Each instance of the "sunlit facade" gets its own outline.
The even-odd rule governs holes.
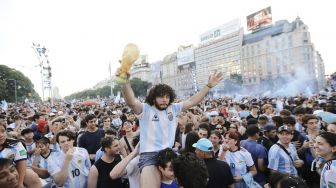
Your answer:
[[[224,80],[216,86],[216,91],[220,92],[225,90],[224,85],[225,80],[230,79],[231,75],[235,74],[240,75],[241,73],[240,63],[241,57],[241,48],[243,36],[243,30],[240,25],[240,22],[235,20],[235,21],[225,24],[217,29],[212,30],[208,33],[202,34],[201,38],[201,42],[195,50],[195,54],[196,72],[197,83],[200,89],[207,84],[210,73],[211,73],[215,70],[221,71],[224,75]],[[210,40],[206,41],[202,41],[205,37],[211,35],[211,32],[213,32],[215,37],[217,31],[220,31],[221,35]]]
[[[174,89],[176,89],[177,83],[177,53],[175,52],[171,54],[166,56],[165,56],[161,64],[160,69],[160,77],[162,81],[162,83],[166,84],[170,86]]]
[[[134,63],[130,71],[131,79],[134,78],[138,78],[142,80],[142,81],[146,81],[151,83],[153,82],[152,78],[151,67],[147,60],[148,58],[148,56],[146,55],[141,55],[139,59]]]
[[[324,82],[320,75],[324,75],[324,68],[322,58],[318,58],[308,30],[308,26],[303,23],[300,18],[296,18],[293,22],[289,23],[287,20],[280,20],[270,27],[265,28],[250,34],[245,35],[241,51],[241,65],[243,85],[248,88],[256,88],[267,82],[272,81],[272,88],[280,86],[276,84],[282,84],[285,80],[296,79],[304,77],[309,77],[306,81],[312,90],[316,90],[318,86],[322,86]]]

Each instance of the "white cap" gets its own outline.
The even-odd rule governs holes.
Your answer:
[[[216,111],[212,111],[208,114],[211,116],[218,116],[220,114]]]
[[[234,121],[241,122],[241,118],[238,116],[233,116],[230,120],[230,121]]]

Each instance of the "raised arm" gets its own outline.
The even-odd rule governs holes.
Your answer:
[[[221,74],[219,71],[218,73],[216,69],[215,72],[209,76],[208,83],[197,93],[187,100],[182,102],[182,110],[186,110],[200,103],[207,94],[211,88],[215,87],[223,78],[222,72]]]
[[[110,173],[111,180],[112,179],[116,179],[121,177],[127,174],[126,168],[129,162],[138,155],[139,151],[139,144],[138,144],[133,151],[114,167]]]
[[[143,109],[142,103],[135,98],[134,94],[133,89],[132,89],[129,81],[127,81],[122,87],[122,93],[126,103],[134,112],[134,113],[138,115],[138,114],[142,113],[142,107]]]
[[[68,173],[71,161],[73,157],[73,149],[69,149],[66,154],[64,161],[64,163],[60,171],[53,175],[53,178],[55,182],[57,185],[58,186],[62,187],[66,181],[67,177],[68,177]]]

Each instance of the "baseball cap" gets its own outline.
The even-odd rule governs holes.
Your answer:
[[[292,129],[291,129],[286,125],[284,125],[280,127],[279,126],[278,131],[279,133],[283,131],[285,131],[291,133],[292,133]]]
[[[117,111],[112,111],[112,114],[117,115],[118,114]]]
[[[48,114],[50,115],[49,116],[51,117],[56,115],[56,114],[52,112]]]
[[[216,111],[212,111],[208,114],[211,116],[218,116],[220,114]]]
[[[241,122],[241,118],[238,116],[234,116],[230,119],[231,123],[232,121]]]
[[[213,151],[213,146],[210,140],[209,140],[205,138],[202,138],[198,140],[196,144],[195,142],[192,146],[195,148],[205,152]]]
[[[267,131],[276,130],[276,126],[272,125],[266,125],[263,129],[263,131]]]

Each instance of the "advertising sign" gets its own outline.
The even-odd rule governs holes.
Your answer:
[[[272,20],[271,7],[266,7],[268,8],[263,9],[248,16],[247,17],[247,30],[250,31],[250,30],[253,31],[257,30],[263,26],[266,26],[272,24]]]

